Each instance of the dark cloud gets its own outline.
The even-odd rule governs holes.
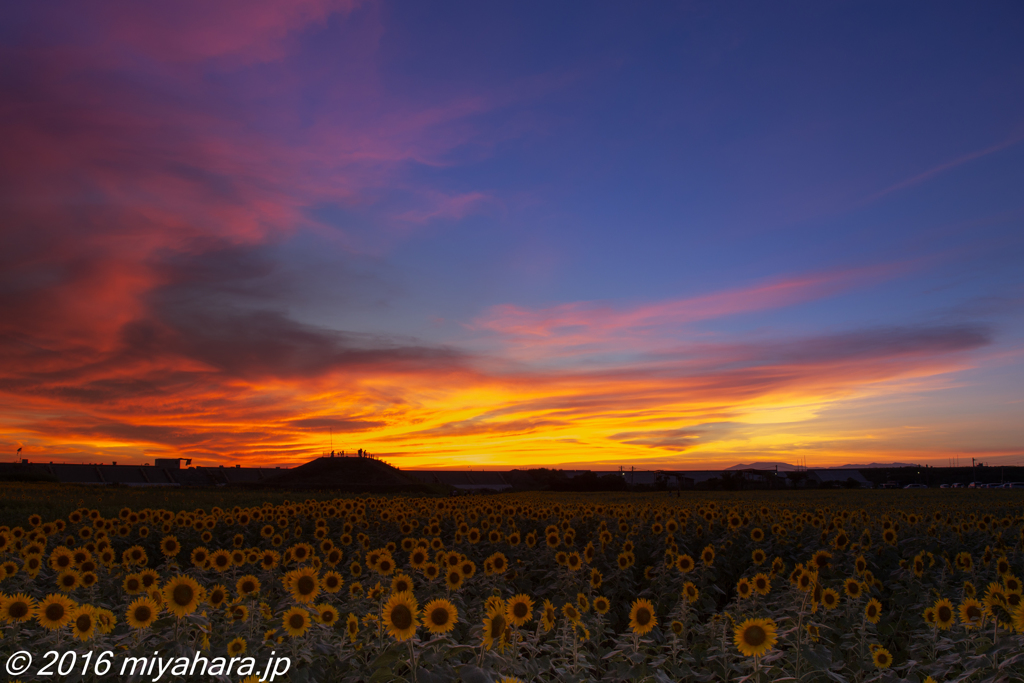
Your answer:
[[[525,419],[500,422],[485,421],[479,418],[471,419],[446,423],[428,429],[409,432],[392,438],[401,439],[429,437],[458,437],[480,435],[524,434],[534,432],[544,428],[564,426],[570,423],[561,420],[545,419]]]
[[[321,432],[333,429],[336,434],[342,434],[348,432],[364,431],[385,426],[387,422],[379,420],[321,417],[289,420],[287,425],[304,431]]]
[[[677,429],[662,430],[632,431],[613,434],[609,438],[615,441],[631,445],[636,445],[675,451],[684,451],[694,448],[701,439],[710,440],[719,439],[736,430],[739,425],[733,422],[715,422],[699,424]]]
[[[763,352],[763,360],[770,361],[776,359],[788,362],[811,363],[847,360],[896,358],[911,355],[929,355],[959,352],[978,348],[992,343],[992,334],[989,326],[977,324],[954,324],[956,325],[889,327],[824,336],[783,345],[773,351],[770,347]]]

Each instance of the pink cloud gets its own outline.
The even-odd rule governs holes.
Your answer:
[[[1010,148],[1024,141],[1024,136],[1016,135],[994,145],[968,153],[957,158],[933,167],[923,172],[899,182],[869,196],[863,203],[871,203],[888,195],[926,182],[948,171],[965,164]]]
[[[110,40],[117,49],[126,49],[164,63],[189,63],[218,58],[230,58],[236,63],[253,63],[277,60],[286,54],[289,38],[311,27],[322,25],[334,14],[346,15],[362,3],[358,0],[298,0],[282,3],[271,0],[226,0],[214,3],[191,0],[169,3],[140,3],[127,0],[105,0],[79,9],[67,6],[54,8],[54,20],[72,30],[86,28],[85,35],[95,35],[97,45]]]
[[[622,308],[599,302],[575,302],[537,310],[531,310],[512,305],[494,306],[471,323],[470,329],[494,333],[510,347],[522,349],[530,358],[565,353],[578,354],[585,351],[650,350],[676,341],[680,329],[696,322],[779,308],[820,299],[860,286],[867,286],[905,273],[919,266],[919,262],[896,262],[887,264],[829,272],[811,273],[708,294]]]

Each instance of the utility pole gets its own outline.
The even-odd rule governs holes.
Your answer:
[[[975,471],[976,473],[975,466],[975,462],[976,458],[972,457],[972,481],[977,481],[976,476]]]

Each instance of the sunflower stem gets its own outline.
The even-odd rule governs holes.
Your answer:
[[[407,641],[409,649],[410,655],[410,660],[412,672],[412,676],[414,683],[418,682],[417,681],[417,667],[415,647],[414,648],[413,642],[414,638],[409,638]]]

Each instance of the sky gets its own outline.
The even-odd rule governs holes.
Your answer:
[[[1017,2],[568,3],[378,2],[323,0],[143,3],[121,0],[90,3],[7,3],[0,14],[0,460],[143,463],[158,457],[188,457],[196,464],[289,465],[334,451],[363,448],[403,468],[713,468],[771,460],[820,466],[875,462],[1024,464],[1024,6]]]

